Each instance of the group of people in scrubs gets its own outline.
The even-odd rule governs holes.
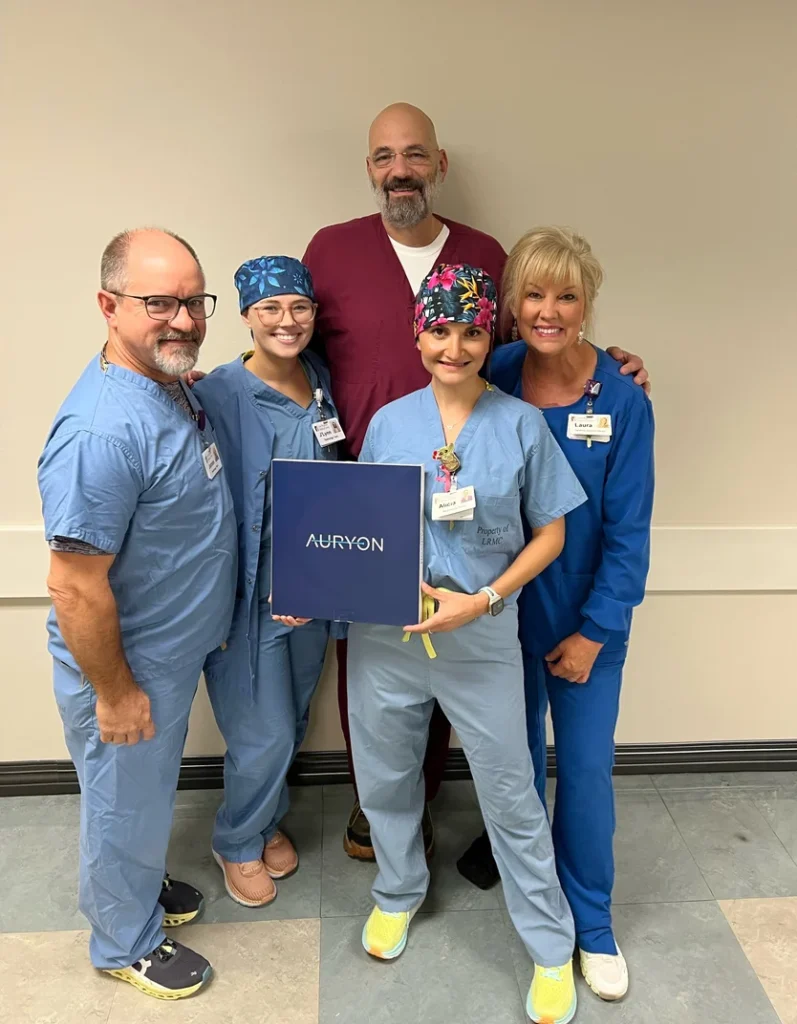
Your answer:
[[[524,235],[494,274],[465,252],[471,232],[474,254],[503,252],[489,236],[435,217],[431,205],[448,167],[427,115],[400,103],[383,112],[370,128],[368,170],[380,214],[318,232],[304,260],[262,255],[244,262],[234,275],[242,320],[250,338],[242,355],[205,376],[192,372],[215,304],[194,250],[179,236],[152,230],[121,233],[105,248],[99,298],[109,337],[59,411],[40,460],[39,477],[51,563],[50,639],[58,704],[82,788],[80,905],[92,925],[92,963],[157,998],[178,999],[196,993],[213,975],[208,960],[163,931],[199,917],[203,894],[166,874],[166,851],[188,715],[201,670],[225,744],[224,791],[210,846],[229,897],[245,907],[264,907],[277,897],[277,883],[299,868],[300,853],[280,826],[288,807],[287,773],[301,743],[330,637],[336,637],[357,800],[343,838],[349,855],[377,861],[373,911],[363,929],[363,949],[384,961],[400,956],[427,891],[432,834],[429,746],[454,725],[470,764],[486,829],[459,861],[459,871],[483,888],[501,879],[510,916],[535,966],[525,1008],[531,1021],[564,1023],[575,1016],[574,949],[588,985],[603,999],[621,999],[628,986],[627,966],[612,931],[613,738],[633,607],[644,597],[653,491],[653,417],[645,390],[627,373],[642,366],[635,357],[600,351],[589,341],[602,271],[586,240],[569,230],[543,227]],[[405,628],[331,623],[270,614],[270,469],[273,458],[353,458],[371,462],[422,463],[426,473],[423,620]],[[374,246],[374,273],[404,282],[383,300],[360,277],[332,289],[346,262],[362,261],[356,238]],[[545,803],[545,719],[550,706],[557,754],[556,809],[551,830]],[[360,303],[380,319],[367,361],[356,363],[364,340],[344,317]],[[451,518],[445,499],[453,490],[466,493],[470,516]]]

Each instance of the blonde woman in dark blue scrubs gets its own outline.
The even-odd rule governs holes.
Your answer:
[[[643,601],[649,561],[649,540],[654,486],[653,411],[644,390],[620,374],[617,362],[588,342],[595,298],[604,274],[588,243],[572,231],[540,227],[521,238],[509,256],[502,288],[508,313],[514,318],[521,341],[498,348],[492,359],[492,382],[540,409],[586,493],[588,501],[567,514],[565,546],[559,558],[524,588],[519,617],[524,663],[529,738],[539,796],[545,801],[546,713],[550,706],[556,750],[557,779],[553,834],[558,874],[574,915],[582,971],[590,987],[604,1000],[621,999],[628,987],[628,968],[612,932],[611,904],[614,868],[612,845],[615,821],[612,775],[615,729],[633,608]]]

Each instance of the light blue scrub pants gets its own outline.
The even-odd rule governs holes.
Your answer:
[[[517,609],[510,605],[499,617],[484,616],[455,631],[431,636],[438,658],[430,660],[418,635],[405,644],[397,627],[356,625],[350,626],[348,667],[349,711],[353,753],[361,805],[369,821],[379,870],[372,892],[376,905],[386,912],[408,911],[424,899],[430,882],[420,824],[424,807],[423,763],[433,702],[436,698],[463,744],[502,881],[509,914],[533,961],[542,966],[562,966],[570,960],[574,946],[573,919],[556,875],[550,827],[536,791],[527,740],[521,654],[517,633]]]
[[[178,778],[191,707],[202,667],[201,661],[175,668],[167,678],[139,683],[150,698],[155,738],[129,746],[102,743],[95,714],[96,694],[81,674],[54,658],[54,691],[65,729],[66,742],[77,771],[81,792],[79,907],[91,924],[90,954],[93,966],[104,969],[125,968],[153,951],[166,938],[162,927],[163,911],[158,901],[166,868],[166,858]]]
[[[586,952],[615,955],[617,951],[612,932],[611,897],[614,879],[613,834],[616,826],[612,774],[614,758],[614,735],[618,714],[622,674],[626,651],[600,653],[586,684],[575,684],[551,675],[544,660],[524,652],[524,662],[529,742],[540,799],[545,804],[546,712],[550,702],[556,754],[557,776],[552,830],[558,875],[573,912],[578,946]]]
[[[328,639],[329,622],[316,619],[304,626],[291,628],[274,621],[267,600],[259,603],[259,640],[255,680],[251,680],[248,670],[232,679],[223,675],[207,679],[208,691],[217,723],[227,745],[224,766],[224,800],[218,812],[212,842],[213,849],[228,862],[239,863],[261,859],[265,843],[273,837],[290,804],[286,776],[306,734],[311,699],[321,676]]]

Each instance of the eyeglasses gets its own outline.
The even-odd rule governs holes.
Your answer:
[[[370,158],[373,165],[379,169],[385,169],[391,167],[395,162],[397,156],[401,156],[410,166],[419,167],[428,166],[432,161],[432,154],[421,148],[410,148],[398,154],[392,150],[380,149]]]
[[[216,306],[217,296],[209,294],[202,294],[183,299],[174,296],[156,295],[144,296],[115,292],[111,293],[115,295],[139,300],[144,302],[147,315],[154,320],[163,321],[170,321],[178,315],[184,305],[190,317],[194,320],[205,320],[212,316]]]
[[[310,323],[314,320],[317,310],[317,305],[308,301],[306,302],[297,302],[290,306],[287,310],[278,304],[271,304],[263,306],[254,306],[253,308],[263,326],[276,326],[282,323],[286,312],[290,312],[293,321],[298,325],[305,325]]]

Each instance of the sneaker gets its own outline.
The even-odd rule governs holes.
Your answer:
[[[354,859],[366,861],[375,861],[375,855],[370,834],[370,825],[360,806],[359,801],[355,801],[344,836],[344,849],[348,856]]]
[[[605,1001],[615,1001],[623,998],[628,991],[629,983],[629,975],[626,961],[617,945],[617,955],[589,953],[579,949],[580,965],[585,981],[595,994]]]
[[[526,1009],[529,1019],[537,1024],[567,1024],[574,1019],[577,1007],[577,998],[573,973],[573,965],[571,961],[560,967],[544,968],[535,964],[534,974],[527,1000]]]
[[[490,889],[498,883],[500,877],[487,832],[486,831],[476,839],[457,862],[457,868],[460,874],[477,887],[485,891]]]
[[[422,831],[426,856],[427,860],[431,858],[434,850],[435,840],[435,832],[429,804],[426,803],[424,809],[422,820]]]
[[[186,924],[197,919],[202,912],[204,905],[204,898],[201,892],[185,882],[174,880],[167,874],[163,880],[161,893],[158,901],[164,909],[163,927],[173,928]]]
[[[420,904],[409,912],[384,912],[375,906],[364,927],[362,935],[363,949],[372,956],[384,960],[396,959],[406,947],[410,923],[420,906]]]
[[[211,964],[203,957],[188,947],[171,939],[167,939],[150,954],[128,967],[106,970],[108,974],[127,982],[146,994],[158,999],[175,1000],[192,996],[210,981],[213,971]]]
[[[239,863],[230,862],[225,860],[213,850],[212,855],[223,872],[226,891],[233,900],[243,906],[253,908],[265,906],[276,898],[277,889],[262,860]]]
[[[273,879],[281,879],[290,875],[298,868],[299,860],[297,853],[293,845],[286,835],[278,830],[265,846],[262,858],[268,873]]]

